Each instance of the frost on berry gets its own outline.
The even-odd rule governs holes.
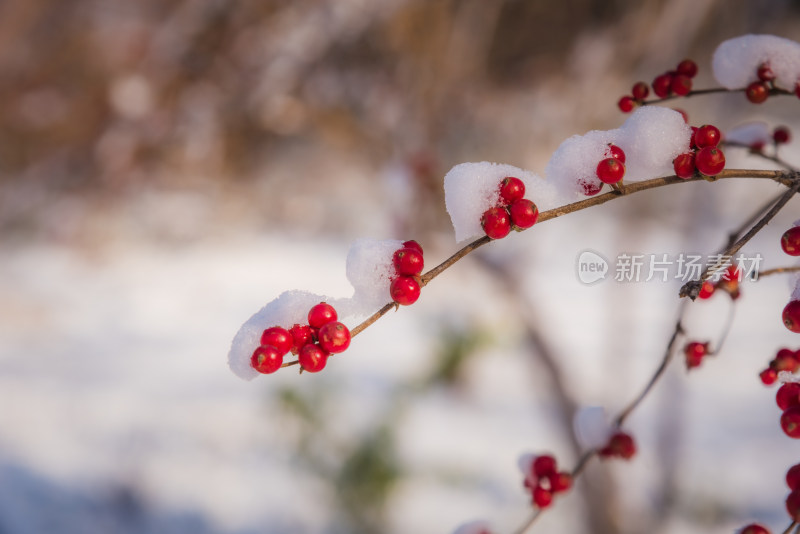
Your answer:
[[[715,78],[726,89],[741,89],[758,80],[758,68],[767,62],[775,77],[774,83],[778,86],[791,91],[800,76],[800,43],[772,35],[751,35],[742,36],[725,41],[719,45],[714,53],[712,61],[712,70]]]
[[[260,374],[252,367],[252,357],[256,348],[260,346],[262,335],[266,329],[275,326],[290,328],[293,324],[306,324],[308,311],[316,304],[322,301],[326,301],[338,308],[342,300],[302,291],[293,290],[284,292],[257,312],[246,321],[235,335],[228,356],[228,364],[233,373],[245,380],[251,380]]]
[[[445,175],[444,182],[446,208],[450,216],[455,232],[455,240],[459,242],[484,235],[481,225],[481,219],[484,213],[498,204],[500,197],[499,184],[507,177],[516,177],[525,184],[525,197],[535,203],[541,211],[546,211],[574,201],[574,197],[564,196],[557,191],[553,183],[525,170],[509,165],[484,162],[479,163],[463,163],[455,166]]]

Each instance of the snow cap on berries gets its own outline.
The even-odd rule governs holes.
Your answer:
[[[392,278],[396,276],[392,260],[394,252],[403,247],[403,241],[394,239],[380,240],[362,238],[352,243],[346,259],[346,275],[349,282],[354,288],[354,294],[351,300],[343,305],[341,313],[360,316],[369,315],[391,300],[389,293],[389,288]]]
[[[535,203],[541,212],[559,206],[563,203],[552,185],[536,175],[511,165],[486,162],[478,163],[463,163],[455,166],[444,176],[445,203],[453,225],[457,242],[484,235],[481,225],[481,217],[485,211],[497,205],[499,201],[499,185],[505,177],[517,177],[525,184],[526,192],[525,197]]]
[[[552,182],[560,193],[571,201],[585,199],[584,184],[598,188],[602,185],[596,174],[597,166],[600,161],[608,157],[609,144],[614,144],[619,134],[618,130],[605,131],[595,130],[582,135],[575,135],[565,140],[553,154],[545,168],[545,175],[548,181]],[[626,157],[630,157],[626,150]]]
[[[288,329],[294,324],[304,324],[307,320],[308,311],[313,306],[324,301],[336,307],[340,300],[304,291],[295,290],[284,292],[266,305],[245,322],[234,337],[228,356],[228,364],[233,373],[245,380],[251,380],[260,374],[251,366],[251,358],[254,351],[260,344],[261,335],[265,329],[274,326],[280,326]]]
[[[740,89],[758,80],[757,70],[763,64],[768,64],[775,77],[775,84],[785,89],[792,90],[800,77],[800,43],[772,35],[757,35],[749,34],[725,41],[719,45],[713,55],[712,68],[714,76],[721,85],[728,89]]]
[[[679,112],[668,108],[653,106],[645,106],[640,108],[629,117],[618,131],[618,136],[614,143],[626,152],[626,172],[624,178],[625,182],[635,182],[673,174],[673,160],[688,149],[692,131]]]

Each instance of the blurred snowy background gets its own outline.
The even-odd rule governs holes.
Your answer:
[[[648,81],[687,56],[701,65],[696,87],[711,86],[710,55],[721,40],[746,33],[771,33],[800,41],[800,2],[787,0],[539,1],[432,0],[246,1],[5,0],[0,9],[0,533],[445,533],[471,519],[486,518],[500,532],[510,532],[530,514],[516,461],[521,453],[551,451],[565,467],[578,457],[569,419],[578,405],[603,405],[613,414],[637,394],[657,365],[676,319],[678,282],[580,284],[575,275],[575,258],[587,248],[614,259],[619,253],[711,253],[777,186],[764,183],[693,184],[656,191],[560,219],[480,250],[426,288],[418,304],[379,320],[317,376],[286,371],[247,383],[225,367],[230,339],[244,320],[285,289],[348,296],[343,262],[350,242],[359,237],[418,239],[431,266],[456,250],[440,184],[446,170],[461,161],[500,161],[541,173],[554,148],[571,134],[617,127],[625,119],[614,104],[638,79]],[[642,451],[632,462],[594,463],[575,489],[542,518],[534,532],[651,533],[728,532],[756,518],[778,530],[786,526],[784,471],[800,459],[800,449],[778,428],[779,411],[756,375],[783,345],[800,348],[779,320],[790,290],[787,280],[775,277],[744,287],[732,334],[720,356],[689,375],[678,361],[628,424]],[[753,119],[791,126],[796,136],[783,155],[800,166],[800,106],[794,98],[773,99],[756,108],[734,95],[681,102],[694,125],[712,122],[724,130]],[[779,233],[800,214],[797,199],[746,250],[764,256],[764,268],[787,263],[778,246]],[[689,333],[699,340],[715,340],[729,300],[716,296],[692,309]],[[729,167],[764,163],[730,151]]]

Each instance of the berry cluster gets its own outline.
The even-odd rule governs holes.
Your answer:
[[[623,431],[616,431],[609,439],[608,443],[602,448],[598,450],[598,455],[602,458],[611,458],[615,457],[627,460],[631,458],[635,455],[637,450],[635,442],[631,435]]]
[[[534,458],[525,474],[524,486],[531,494],[532,504],[541,509],[547,508],[550,505],[555,494],[562,493],[570,489],[572,485],[572,477],[570,473],[564,471],[558,472],[556,461],[552,455],[542,455]]]
[[[698,72],[698,67],[696,63],[688,58],[678,64],[675,70],[665,72],[655,77],[651,84],[654,94],[660,98],[665,98],[673,95],[686,96],[692,91],[692,80]],[[627,113],[632,111],[637,104],[641,105],[649,94],[649,86],[644,82],[637,82],[632,88],[631,95],[624,95],[618,102],[618,106],[621,111]]]
[[[687,369],[692,369],[700,366],[704,357],[713,354],[709,348],[709,343],[691,342],[684,347],[684,355]]]
[[[796,382],[786,382],[778,390],[776,394],[776,402],[778,406],[783,412],[780,421],[781,427],[788,436],[795,439],[800,439],[800,383]]]
[[[722,138],[720,130],[715,126],[708,124],[698,128],[692,127],[692,135],[690,141],[690,151],[679,155],[673,161],[673,166],[676,176],[685,179],[693,178],[698,171],[705,176],[717,176],[725,167],[725,155],[718,146]]]
[[[284,355],[290,352],[298,356],[298,361],[304,371],[317,372],[325,368],[329,354],[343,352],[349,347],[351,336],[347,327],[342,323],[337,321],[338,317],[336,310],[329,304],[322,302],[311,308],[308,314],[308,324],[295,324],[289,330],[276,326],[265,329],[262,334],[259,347],[255,349],[251,359],[251,365],[257,371],[264,374],[274,373],[282,366]]]
[[[604,159],[599,162],[596,169],[596,175],[601,182],[612,185],[617,184],[623,179],[625,172],[626,155],[621,148],[613,144],[609,144]],[[588,189],[584,183],[584,190],[588,197],[600,192],[600,188],[594,189]]]
[[[390,284],[390,294],[393,301],[401,305],[410,305],[417,301],[420,295],[420,276],[424,267],[423,249],[420,244],[412,239],[403,243],[403,247],[394,252],[392,261],[396,273]]]
[[[481,225],[486,235],[492,239],[500,239],[508,235],[512,229],[519,231],[529,228],[535,224],[539,214],[537,206],[531,201],[525,198],[525,184],[517,177],[506,177],[499,183],[499,197],[498,204],[487,210],[482,214]]]
[[[785,307],[782,313],[783,322],[787,329],[796,333],[800,333],[800,300],[792,299]],[[781,238],[781,246],[784,252],[791,256],[800,256],[800,226],[796,225],[785,231]]]
[[[760,104],[768,99],[771,89],[775,88],[774,81],[776,77],[768,61],[759,65],[756,73],[758,80],[751,83],[746,87],[745,92],[747,98],[751,103]]]
[[[777,353],[774,359],[770,361],[767,369],[763,370],[760,374],[761,381],[766,385],[772,385],[777,381],[779,372],[784,371],[792,373],[800,371],[800,351],[795,352],[783,347]]]

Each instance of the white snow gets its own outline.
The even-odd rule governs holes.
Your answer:
[[[346,262],[346,274],[355,291],[353,297],[343,304],[341,312],[346,315],[354,315],[361,316],[371,314],[391,300],[389,293],[389,286],[395,271],[393,264],[393,253],[402,247],[403,241],[394,239],[380,240],[364,238],[355,241],[349,249]]]
[[[672,109],[655,106],[645,106],[640,108],[629,117],[618,131],[620,136],[615,140],[615,144],[624,150],[626,155],[626,170],[623,180],[627,182],[634,182],[674,174],[672,159],[688,150],[691,137],[691,127],[687,125],[680,113]]]
[[[604,447],[608,442],[610,437],[614,430],[611,424],[604,408],[600,406],[585,406],[576,411],[573,420],[573,425],[577,440],[584,450],[596,449]]]
[[[758,79],[757,70],[761,64],[768,63],[776,77],[775,85],[791,91],[800,78],[800,43],[772,35],[757,35],[749,34],[722,42],[713,54],[712,67],[714,77],[724,87],[730,89],[739,89]]]
[[[563,142],[552,156],[545,169],[545,175],[548,181],[554,183],[561,193],[575,200],[585,199],[582,183],[602,184],[596,176],[597,164],[608,155],[608,144],[618,145],[626,154],[624,182],[633,182],[673,174],[672,162],[675,157],[689,149],[691,130],[679,112],[666,108],[654,106],[645,106],[636,110],[620,128],[606,131],[594,130],[582,135],[575,135]]]
[[[725,132],[724,137],[725,141],[751,146],[758,144],[766,144],[771,143],[772,139],[770,128],[766,122],[760,121],[743,124]]]
[[[795,374],[789,371],[780,371],[777,378],[780,383],[789,383],[800,382],[800,375]]]
[[[231,370],[238,376],[246,380],[251,380],[260,374],[251,366],[251,357],[254,351],[259,345],[262,332],[267,328],[274,326],[280,326],[288,329],[296,323],[301,324],[307,323],[308,312],[314,305],[324,301],[329,303],[338,310],[341,305],[341,299],[336,299],[304,291],[294,290],[284,292],[257,312],[243,324],[233,339],[228,356],[228,363]]]
[[[506,177],[516,177],[523,181],[526,187],[525,197],[535,203],[541,212],[560,206],[570,200],[562,198],[553,185],[535,174],[510,165],[487,162],[463,163],[455,166],[445,175],[444,182],[446,208],[450,216],[455,232],[455,241],[460,242],[483,235],[480,220],[483,213],[498,203],[500,182]]]

